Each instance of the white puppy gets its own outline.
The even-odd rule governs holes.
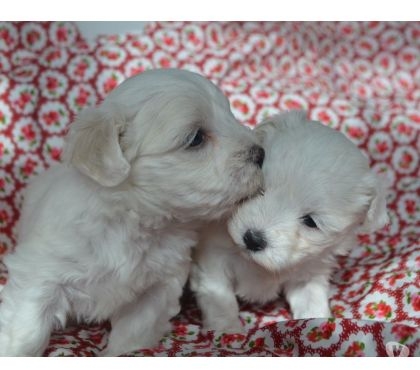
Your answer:
[[[205,78],[191,72],[176,70],[156,70],[141,74],[124,82],[98,107],[84,110],[70,129],[65,150],[65,164],[59,164],[40,176],[29,186],[23,207],[16,250],[5,261],[9,271],[9,280],[3,291],[0,309],[0,355],[40,355],[47,346],[51,329],[64,326],[68,315],[87,322],[111,319],[112,329],[105,355],[113,355],[155,345],[170,327],[169,319],[178,313],[180,296],[189,271],[191,247],[197,243],[196,230],[202,222],[220,217],[231,209],[242,198],[255,194],[262,185],[262,164],[264,153],[251,131],[238,123],[231,113],[228,101],[218,88]]]
[[[202,311],[203,325],[206,329],[227,332],[241,332],[236,296],[248,301],[265,302],[276,299],[280,292],[284,292],[294,318],[330,317],[328,301],[329,278],[335,263],[335,256],[345,254],[355,243],[356,232],[360,225],[369,230],[381,228],[388,221],[384,193],[375,175],[369,168],[368,161],[353,143],[342,134],[319,123],[307,120],[305,112],[294,111],[270,118],[256,129],[257,135],[262,137],[266,154],[263,170],[265,181],[265,193],[244,203],[225,227],[222,223],[215,224],[204,233],[199,247],[195,251],[195,263],[192,268],[191,285]]]

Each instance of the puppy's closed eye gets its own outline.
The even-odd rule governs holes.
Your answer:
[[[308,214],[302,217],[301,216],[302,223],[306,226],[310,228],[318,228],[317,224],[315,222],[311,216],[312,215]]]

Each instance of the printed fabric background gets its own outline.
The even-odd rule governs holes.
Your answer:
[[[65,131],[76,114],[86,106],[97,104],[124,79],[147,69],[175,67],[195,71],[212,79],[229,97],[234,114],[241,122],[252,127],[266,116],[283,110],[299,108],[308,110],[310,117],[343,132],[365,152],[376,172],[383,173],[389,184],[389,205],[390,225],[376,234],[359,236],[359,244],[348,257],[342,258],[332,279],[331,304],[334,318],[326,319],[292,320],[286,303],[281,299],[266,305],[241,304],[241,317],[248,330],[247,336],[229,335],[215,336],[213,332],[200,333],[200,314],[192,297],[187,294],[183,299],[183,310],[173,321],[173,330],[157,348],[143,349],[127,355],[146,356],[225,356],[229,355],[278,356],[387,356],[386,344],[394,341],[407,346],[411,356],[420,356],[420,244],[420,134],[420,22],[367,22],[357,23],[337,22],[195,23],[188,22],[150,23],[142,33],[99,37],[94,43],[84,41],[75,24],[63,22],[2,22],[0,26],[0,256],[14,249],[16,227],[25,187],[29,180],[60,159]],[[109,323],[94,325],[82,325],[54,333],[45,356],[94,356],[106,345]],[[1,265],[0,284],[6,283],[7,271]]]

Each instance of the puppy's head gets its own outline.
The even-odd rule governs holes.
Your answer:
[[[290,112],[285,114],[272,117],[257,128],[257,134],[263,142],[266,154],[263,170],[265,181],[265,194],[249,201],[242,205],[229,223],[229,232],[244,254],[270,271],[276,271],[314,257],[345,253],[352,245],[356,231],[361,226],[370,232],[385,225],[388,219],[386,214],[385,193],[375,175],[369,168],[367,160],[353,143],[340,133],[315,122],[307,121],[305,112]]]
[[[72,164],[81,172],[103,186],[125,191],[130,189],[142,205],[157,212],[163,212],[172,217],[187,220],[201,218],[209,219],[218,217],[230,209],[240,200],[255,194],[262,185],[261,165],[264,159],[264,150],[258,145],[251,131],[238,123],[233,116],[227,99],[214,84],[197,74],[179,70],[153,70],[128,79],[109,95],[100,107],[84,110],[70,129],[63,159]]]

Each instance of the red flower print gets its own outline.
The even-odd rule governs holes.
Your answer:
[[[382,153],[386,152],[389,148],[387,142],[383,141],[378,141],[376,144],[376,149],[378,153]]]
[[[6,44],[6,45],[10,46],[11,43],[13,43],[13,39],[10,34],[8,30],[4,28],[5,29],[0,29],[0,39],[4,39],[3,40]]]
[[[61,53],[60,50],[55,50],[47,54],[46,59],[47,62],[50,63],[54,60],[59,58],[61,57]]]
[[[58,79],[54,77],[48,76],[47,78],[47,82],[46,86],[48,90],[52,90],[56,89],[59,85]]]
[[[405,275],[404,273],[397,273],[388,278],[387,280],[389,284],[389,285],[394,286],[397,280],[402,279],[406,276]]]
[[[61,156],[62,150],[62,149],[54,147],[55,148],[49,148],[49,152],[52,159],[59,161]]]
[[[351,357],[362,357],[365,355],[363,351],[365,347],[364,343],[355,341],[349,347],[344,354],[344,356]]]
[[[109,77],[105,82],[103,88],[104,86],[104,90],[106,94],[107,93],[114,89],[117,85],[117,81],[115,77]]]
[[[360,127],[350,126],[349,128],[348,126],[347,132],[350,136],[357,139],[361,139],[363,136],[363,131]]]
[[[397,324],[392,327],[391,331],[397,338],[400,343],[406,342],[411,336],[412,338],[414,334],[416,334],[418,329],[416,328],[404,325],[399,325]]]
[[[169,46],[173,46],[174,44],[174,39],[171,37],[165,35],[163,38],[163,40],[164,44],[165,44]]]
[[[22,168],[22,173],[26,176],[28,176],[32,174],[33,173],[36,166],[36,162],[34,161],[30,158],[28,158],[25,163],[23,167]]]
[[[84,76],[85,72],[88,67],[88,64],[84,61],[82,61],[78,63],[74,72],[77,76],[82,77]]]
[[[174,333],[176,336],[186,336],[188,333],[188,329],[186,325],[181,325],[183,324],[179,325],[178,325],[175,330]]]
[[[246,337],[242,334],[223,334],[221,338],[221,344],[224,345],[228,345],[233,342],[242,340]]]
[[[389,319],[392,315],[392,311],[391,307],[381,300],[379,303],[373,302],[369,303],[366,307],[364,312],[368,317],[372,319],[375,318],[384,318]]]
[[[24,109],[27,103],[31,101],[31,95],[29,92],[25,91],[21,93],[17,102],[16,101],[16,105],[21,109]]]
[[[321,324],[319,328],[322,334],[323,339],[329,339],[334,331],[336,326],[334,322],[329,322],[329,321]]]
[[[257,347],[263,347],[265,345],[265,341],[264,338],[257,338],[254,343],[254,346]]]
[[[66,42],[67,40],[68,35],[67,30],[65,27],[59,27],[56,32],[56,36],[58,41],[62,42]]]
[[[410,153],[406,152],[402,155],[402,156],[401,160],[399,164],[402,168],[408,168],[412,161],[413,161],[413,157]]]
[[[2,225],[6,224],[9,220],[10,216],[4,209],[0,209],[0,225]]]
[[[26,140],[32,141],[35,139],[36,135],[34,130],[33,129],[32,125],[28,124],[28,125],[22,127],[21,131],[23,135]]]
[[[79,93],[75,100],[75,103],[80,106],[82,106],[86,105],[88,99],[90,95],[90,93],[86,90],[82,88],[80,88]]]
[[[389,247],[394,248],[397,244],[401,242],[401,238],[398,234],[397,236],[394,236],[389,239],[389,244],[388,242]]]
[[[249,109],[246,103],[244,103],[238,100],[235,100],[232,105],[233,105],[234,108],[239,110],[240,111],[244,114],[248,114],[249,113]]]
[[[262,90],[257,92],[257,97],[259,98],[266,99],[270,97],[270,94],[266,91]]]
[[[0,243],[0,255],[2,255],[6,253],[7,252],[7,248],[5,244],[4,243]],[[1,285],[1,280],[0,283]]]
[[[0,156],[1,156],[5,153],[4,146],[4,145],[1,141],[0,144]]]
[[[1,110],[0,113],[0,121],[1,123],[5,123],[5,116],[3,112]]]
[[[340,305],[335,305],[332,307],[332,311],[335,317],[342,318],[344,317],[343,312],[344,314],[345,309],[346,308]]]
[[[364,235],[359,235],[358,238],[359,243],[364,244],[369,244],[371,243],[370,236],[367,234],[362,234]]]
[[[415,311],[420,311],[420,294],[416,294],[412,297],[411,302],[411,304]]]
[[[409,135],[413,132],[413,128],[412,127],[407,125],[403,123],[400,123],[397,127],[398,134],[399,133],[405,135]]]
[[[29,44],[33,44],[34,43],[40,39],[40,35],[37,31],[33,30],[27,34],[27,41]]]
[[[146,67],[138,66],[140,67],[135,67],[131,68],[129,74],[130,72],[130,76],[133,76],[140,73],[144,72],[145,68]]]
[[[218,33],[214,30],[212,30],[211,33],[211,35],[210,35],[213,42],[218,44],[219,42],[219,38]]]
[[[413,215],[415,213],[416,209],[416,204],[415,200],[410,200],[412,199],[405,201],[405,208],[407,213],[411,215]]]
[[[188,32],[187,35],[188,41],[195,45],[197,45],[201,42],[200,41],[197,37],[195,33],[192,31],[186,31]]]
[[[222,70],[223,69],[222,64],[219,64],[217,65],[211,69],[210,73],[214,74],[216,73],[220,73]]]
[[[51,125],[57,125],[59,121],[59,113],[56,111],[52,111],[45,113],[42,117],[46,124],[50,126]]]
[[[142,51],[146,51],[147,49],[147,45],[143,44],[138,40],[136,40],[132,42],[132,45],[136,48],[140,49]]]
[[[0,190],[4,190],[5,186],[5,180],[2,178],[0,178]]]
[[[117,52],[113,52],[105,50],[102,50],[100,54],[100,55],[109,59],[110,60],[114,60],[118,59],[119,55]]]
[[[164,58],[160,59],[159,63],[162,68],[169,68],[170,66],[170,59],[168,58]]]

